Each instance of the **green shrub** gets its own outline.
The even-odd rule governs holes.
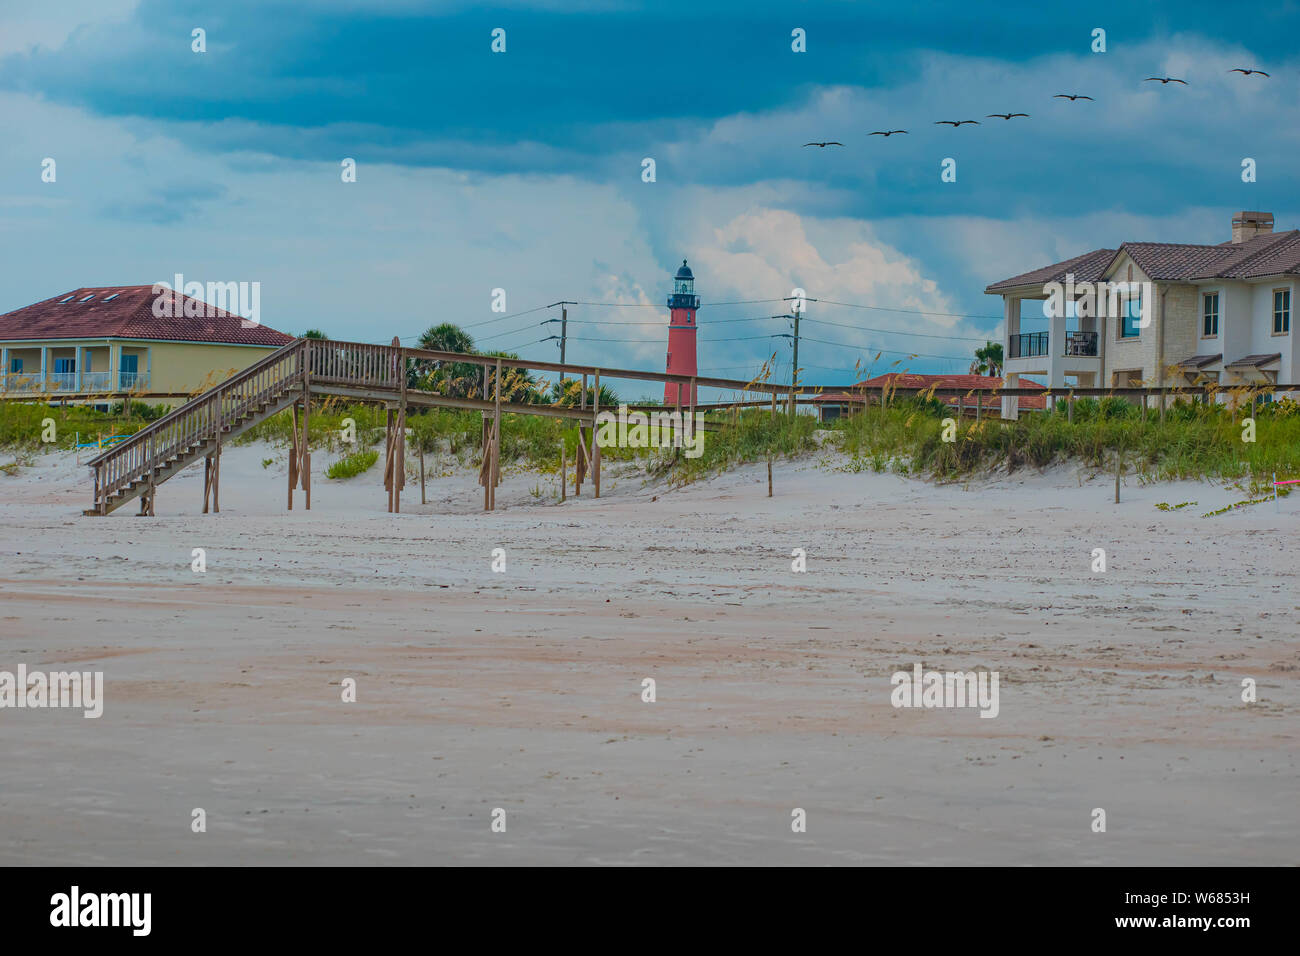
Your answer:
[[[350,478],[365,472],[375,464],[378,458],[378,451],[370,450],[355,453],[348,455],[329,466],[326,472],[326,477],[332,479],[339,479]]]

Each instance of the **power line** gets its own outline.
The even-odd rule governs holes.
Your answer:
[[[946,359],[961,362],[969,362],[971,357],[963,357],[944,355],[938,355],[905,351],[882,349],[876,349],[872,347],[867,347],[860,350],[867,352],[876,351],[887,354],[899,354],[920,357]],[[824,340],[803,336],[803,341],[815,342],[835,346],[840,348],[851,347],[845,343]]]
[[[997,316],[941,312],[935,311],[876,306],[872,305],[848,303],[831,300],[804,297],[804,301],[860,309],[925,315],[992,320],[1001,321],[1004,316]]]
[[[541,323],[533,323],[526,326],[521,327],[517,329],[505,332],[495,333],[493,335],[487,336],[479,340],[480,343],[504,336],[508,336],[519,332],[538,327]]]
[[[952,340],[983,342],[990,341],[985,337],[969,337],[923,333],[907,332],[897,330],[879,329],[833,322],[822,319],[812,318],[805,315],[803,321],[829,325],[861,331],[866,331],[881,334],[901,335]]]

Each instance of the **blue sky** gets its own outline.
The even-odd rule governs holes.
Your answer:
[[[985,284],[1080,252],[1129,240],[1221,242],[1236,209],[1273,211],[1279,230],[1300,225],[1293,161],[1299,150],[1297,4],[723,3],[520,2],[493,7],[400,0],[319,0],[313,3],[174,0],[68,0],[43,5],[0,0],[0,312],[80,286],[148,283],[180,273],[197,280],[262,282],[262,321],[291,333],[318,326],[334,337],[388,342],[448,319],[469,327],[483,345],[554,360],[546,310],[506,319],[491,311],[492,289],[505,288],[508,315],[560,300],[641,303],[641,307],[572,306],[570,360],[653,369],[663,366],[669,276],[686,256],[698,275],[701,371],[741,376],[774,352],[789,371],[781,302],[721,303],[780,299],[798,285],[814,297],[873,308],[810,304],[800,359],[811,381],[843,382],[880,350],[916,371],[963,370],[976,338],[998,334],[1000,300],[982,295]],[[342,158],[357,159],[358,182],[340,182]],[[1188,87],[1140,82],[1151,74],[1185,77]],[[941,160],[957,160],[957,183],[940,182]],[[845,149],[800,149],[808,140],[840,139]],[[1240,182],[1245,156],[1257,160],[1258,182]],[[57,160],[57,182],[40,181],[42,158]],[[207,53],[190,51],[193,28],[207,30]],[[506,30],[506,53],[491,53],[491,30]],[[807,31],[807,53],[791,51],[792,29]],[[655,158],[657,182],[641,181],[642,158]],[[1095,27],[1106,29],[1107,53],[1090,51]],[[985,119],[993,111],[1030,112],[1029,120]],[[1238,66],[1269,70],[1271,79],[1227,73]],[[1055,92],[1087,92],[1093,102],[1052,99]],[[935,119],[980,119],[955,131]],[[897,128],[909,136],[867,137],[870,130]]]

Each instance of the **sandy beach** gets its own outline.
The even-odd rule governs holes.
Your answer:
[[[1298,499],[1200,517],[1247,495],[1214,483],[1124,483],[1122,504],[1113,504],[1113,477],[1065,467],[948,485],[848,469],[834,454],[777,464],[773,499],[760,465],[677,490],[607,466],[601,496],[554,501],[554,477],[508,471],[491,515],[469,470],[428,482],[429,503],[408,483],[400,515],[387,515],[380,467],[343,483],[322,477],[332,455],[315,455],[312,511],[287,511],[284,449],[233,447],[223,463],[220,515],[201,515],[202,468],[193,468],[159,488],[156,518],[81,516],[91,497],[88,473],[67,453],[49,453],[0,483],[0,668],[103,670],[104,716],[93,721],[72,710],[0,710],[0,864],[888,864],[1165,865],[1294,864],[1300,856]],[[1002,696],[995,720],[970,709],[894,708],[890,675],[923,668],[998,671]],[[1242,678],[1257,681],[1258,702],[1242,703]],[[807,811],[807,833],[791,832],[792,809]],[[791,572],[793,549],[806,550],[807,573]],[[491,831],[492,809],[506,810],[506,833]],[[191,832],[193,809],[205,809],[207,832]],[[1107,571],[1091,571],[1093,549],[1106,549]],[[1106,833],[1092,832],[1093,808],[1106,810]],[[205,549],[206,573],[191,570],[193,548]],[[655,680],[657,700],[642,702],[642,679]],[[344,679],[356,680],[356,702],[341,700]],[[506,571],[492,571],[494,548],[505,548]],[[1155,505],[1198,503],[1169,513]]]

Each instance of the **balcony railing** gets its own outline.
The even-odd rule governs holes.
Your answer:
[[[1016,334],[1009,337],[1008,358],[1023,358],[1052,355],[1049,332],[1041,332]],[[1076,356],[1095,357],[1098,353],[1098,334],[1094,332],[1066,332],[1064,349],[1061,354],[1065,356]]]
[[[0,376],[0,384],[6,392],[16,392],[39,391],[41,387],[40,373],[12,372]]]
[[[75,393],[121,391],[133,391],[147,388],[149,384],[149,372],[118,372],[114,386],[115,374],[109,371],[82,372],[79,387],[76,372],[53,372],[45,374],[43,383],[40,371],[27,372],[15,372],[0,374],[0,392],[68,392]]]
[[[1044,356],[1049,354],[1049,332],[1044,332],[1015,334],[1009,337],[1009,351],[1008,358],[1024,358],[1038,356]]]
[[[1065,356],[1081,356],[1096,357],[1098,353],[1098,333],[1092,332],[1075,331],[1066,333]]]

